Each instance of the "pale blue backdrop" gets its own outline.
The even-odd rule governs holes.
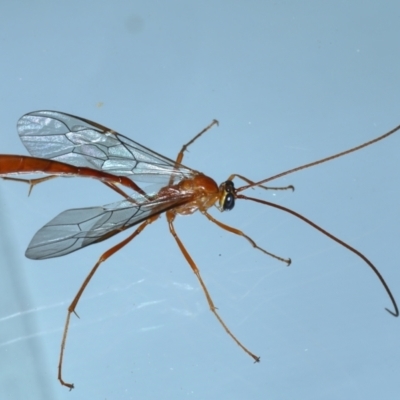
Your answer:
[[[253,249],[246,241],[219,229],[200,215],[176,219],[176,228],[200,269],[223,318],[237,336],[262,360],[257,366],[230,339],[210,313],[199,285],[169,234],[164,217],[100,268],[78,305],[79,319],[73,316],[65,356],[64,377],[77,387],[70,393],[56,381],[58,356],[66,308],[99,255],[125,235],[61,258],[39,262],[26,259],[23,254],[33,234],[58,213],[69,208],[100,205],[119,200],[117,195],[96,182],[79,179],[60,179],[39,185],[28,198],[26,185],[0,181],[0,399],[8,399],[284,399],[395,399],[400,391],[400,321],[383,310],[391,305],[378,280],[361,260],[300,221],[268,207],[241,201],[232,212],[212,215],[244,231],[269,250],[294,261],[289,268]],[[185,158],[185,163],[221,182],[234,172],[258,180],[366,141],[400,124],[399,37],[400,2],[354,1],[294,2],[280,1],[69,1],[2,2],[0,9],[0,89],[1,153],[27,154],[16,133],[16,120],[26,112],[42,109],[65,111],[102,123],[169,157],[175,157],[181,145],[216,117],[221,123],[193,146]],[[299,211],[366,254],[380,270],[400,301],[399,216],[399,158],[400,134],[349,157],[286,177],[275,184],[295,184],[295,193],[250,192]]]

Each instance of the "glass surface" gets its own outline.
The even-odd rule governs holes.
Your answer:
[[[97,206],[120,200],[118,195],[96,181],[75,178],[53,180],[35,187],[29,198],[27,185],[0,180],[0,398],[5,399],[269,399],[394,399],[400,391],[400,321],[383,310],[392,306],[378,280],[361,260],[292,216],[258,204],[238,200],[231,212],[210,211],[215,218],[242,230],[270,252],[293,259],[290,268],[256,250],[244,240],[218,228],[199,213],[175,221],[176,230],[196,262],[223,319],[242,342],[262,359],[258,365],[233,343],[212,315],[197,281],[169,233],[164,215],[100,268],[84,294],[70,325],[64,364],[64,379],[76,385],[71,393],[57,382],[58,356],[67,307],[94,263],[103,252],[126,237],[126,233],[61,258],[33,262],[23,255],[35,232],[59,213],[70,208]],[[258,180],[346,149],[376,137],[400,123],[399,56],[399,2],[365,2],[230,2],[76,1],[63,2],[6,2],[0,14],[1,62],[0,89],[1,153],[27,154],[17,135],[16,122],[25,113],[37,110],[57,110],[87,118],[111,128],[172,159],[183,145],[215,118],[221,122],[185,153],[184,164],[213,177],[219,184],[234,172]],[[249,194],[295,209],[364,253],[379,269],[400,302],[400,264],[398,258],[399,218],[399,163],[400,133],[381,143],[344,158],[276,180],[273,185],[295,185],[295,193],[251,190]]]

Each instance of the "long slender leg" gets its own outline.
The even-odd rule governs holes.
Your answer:
[[[191,144],[192,144],[201,136],[215,125],[219,125],[218,121],[214,119],[211,123],[200,132],[188,142],[182,146],[182,147],[176,159],[175,166],[177,167],[182,162],[184,155],[184,153]],[[170,186],[173,182],[173,175],[170,180],[169,184]]]
[[[266,190],[289,190],[289,189],[293,191],[295,190],[293,185],[289,185],[285,187],[272,187],[261,185],[259,185],[257,186]],[[241,179],[244,181],[249,184],[253,184],[256,183],[247,178],[239,174],[233,174],[227,179],[231,181],[236,177]]]
[[[243,237],[248,240],[253,247],[274,258],[280,261],[285,262],[288,267],[291,263],[291,259],[285,259],[267,251],[256,244],[255,241],[245,234],[240,230],[227,225],[217,220],[213,217],[206,211],[204,210],[205,211],[201,211],[203,215],[205,215],[209,220],[217,225],[221,228],[229,232]]]
[[[184,155],[184,153],[190,145],[191,145],[200,137],[206,132],[211,129],[214,125],[219,125],[218,121],[214,119],[211,123],[200,132],[188,142],[182,146],[181,150],[178,154],[176,161],[176,164],[180,164],[182,162]]]
[[[30,185],[28,193],[29,197],[31,193],[34,186],[41,183],[55,178],[59,178],[61,176],[55,175],[50,175],[45,177],[32,179],[28,179],[9,177],[1,177],[2,179],[7,180],[26,183],[26,184]],[[137,204],[137,203],[132,197],[127,194],[115,184],[113,183],[102,181],[102,183],[109,187],[128,200],[130,200],[132,203]]]
[[[115,184],[107,182],[101,182],[104,184],[109,187],[113,190],[115,191],[123,197],[128,200],[134,204],[138,204],[138,202],[130,196],[127,194]]]
[[[45,177],[33,179],[26,179],[10,177],[5,176],[0,178],[7,180],[20,182],[23,182],[29,185],[30,186],[29,189],[28,196],[30,195],[34,186],[40,183],[59,177],[55,175],[50,175]]]
[[[186,260],[189,264],[197,278],[200,284],[205,295],[210,309],[229,336],[236,342],[236,344],[257,362],[259,362],[260,358],[248,350],[233,334],[229,329],[217,312],[217,308],[214,304],[212,299],[201,276],[198,268],[186,249],[175,231],[173,224],[174,218],[175,220],[175,215],[173,211],[168,211],[166,214],[169,225],[170,232],[176,241],[182,253]]]
[[[65,323],[61,345],[58,369],[58,378],[61,384],[68,387],[73,390],[74,384],[65,382],[62,377],[62,368],[65,348],[70,319],[72,313],[77,314],[75,310],[78,303],[83,293],[89,282],[97,270],[101,263],[105,261],[111,256],[135,238],[139,234],[150,224],[156,220],[159,216],[157,215],[149,218],[145,221],[128,237],[124,240],[108,250],[104,253],[101,256],[90,272],[81,286],[75,297],[68,308],[66,321]]]

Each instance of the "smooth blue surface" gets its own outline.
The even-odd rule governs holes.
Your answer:
[[[290,269],[257,251],[244,240],[222,230],[199,215],[176,219],[176,229],[199,267],[223,319],[243,343],[262,358],[258,366],[232,342],[209,311],[203,293],[169,233],[164,217],[103,265],[93,279],[78,306],[79,319],[73,316],[65,355],[64,378],[77,386],[71,393],[57,382],[57,362],[66,309],[96,259],[124,235],[65,257],[39,262],[26,259],[23,254],[33,234],[56,214],[68,208],[101,205],[118,200],[118,196],[97,182],[80,179],[59,179],[37,186],[28,199],[26,185],[0,181],[0,307],[0,399],[296,399],[395,399],[400,391],[400,321],[383,310],[391,305],[378,280],[360,259],[293,217],[261,205],[239,200],[233,212],[223,214],[210,210],[219,220],[243,230],[267,250],[294,260]],[[71,1],[67,2],[3,2],[0,15],[1,153],[27,154],[16,133],[16,121],[26,112],[42,109],[60,110],[97,121],[167,156],[174,158],[181,146],[215,117],[221,124],[196,143],[185,156],[185,164],[203,172],[220,182],[235,172],[256,180],[343,150],[380,135],[400,123],[399,26],[400,5],[396,2],[184,2],[123,2]],[[389,139],[353,155],[274,181],[274,185],[294,184],[296,192],[273,193],[256,190],[248,193],[279,203],[300,212],[364,253],[379,269],[400,301],[399,218],[399,159],[400,133]]]

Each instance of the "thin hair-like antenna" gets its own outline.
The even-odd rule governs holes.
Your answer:
[[[400,129],[400,125],[386,133],[376,138],[357,146],[342,152],[333,155],[310,163],[291,169],[260,181],[249,184],[236,189],[236,194],[247,189],[261,185],[265,183],[289,174],[324,163],[334,159],[351,153],[373,144],[386,138],[394,133]]]
[[[341,245],[358,256],[371,268],[378,278],[385,289],[392,303],[395,310],[394,312],[385,307],[385,310],[395,317],[399,317],[399,312],[397,304],[394,297],[391,292],[386,282],[379,271],[372,263],[369,259],[368,259],[360,252],[348,244],[341,240],[307,218],[300,214],[290,209],[280,205],[256,198],[251,197],[240,194],[236,194],[236,198],[239,198],[256,202],[276,208],[291,214],[305,222],[334,241]]]

